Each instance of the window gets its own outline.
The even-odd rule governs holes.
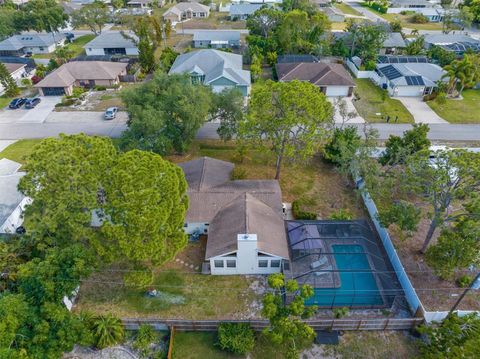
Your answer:
[[[228,260],[226,261],[227,263],[227,268],[236,268],[236,260]]]
[[[264,268],[268,267],[268,260],[260,260],[258,261],[258,265],[260,268]]]
[[[223,268],[224,266],[224,261],[222,260],[214,260],[214,264],[215,268]]]
[[[280,266],[280,260],[271,260],[270,266],[273,268],[279,268]]]
[[[184,223],[184,226],[185,228],[188,227],[188,223]]]

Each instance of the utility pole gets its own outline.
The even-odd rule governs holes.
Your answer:
[[[480,288],[480,271],[475,278],[470,284],[464,291],[450,310],[447,316],[451,316],[465,296],[470,290],[479,290]]]

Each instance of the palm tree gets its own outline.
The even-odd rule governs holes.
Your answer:
[[[448,93],[452,94],[457,88],[459,85],[458,95],[460,95],[465,88],[474,86],[480,79],[480,60],[476,57],[467,55],[461,60],[456,60],[449,64],[444,67],[446,74],[441,77],[444,78],[449,77],[448,88]]]
[[[118,318],[111,314],[101,315],[94,318],[92,322],[92,327],[93,333],[96,343],[96,348],[104,348],[122,342],[124,339],[124,327],[122,321]]]

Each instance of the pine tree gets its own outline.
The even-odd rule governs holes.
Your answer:
[[[5,65],[6,64],[0,63],[0,84],[2,85],[5,90],[5,94],[10,97],[13,97],[19,94],[19,89],[16,83],[8,71]]]

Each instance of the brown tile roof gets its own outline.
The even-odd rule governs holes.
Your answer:
[[[285,82],[295,80],[308,81],[317,86],[355,86],[355,83],[353,79],[342,64],[330,63],[323,63],[320,62],[316,63],[279,63],[276,65],[276,69],[279,81],[283,81]]]
[[[13,74],[16,71],[20,69],[25,67],[26,65],[27,64],[17,63],[2,63],[4,64],[6,68],[9,73],[9,74]]]
[[[251,194],[249,193],[243,193],[219,211],[210,223],[206,254],[206,259],[231,252],[237,250],[238,234],[257,234],[257,247],[259,251],[285,258],[289,257],[288,247],[287,242],[283,218],[278,212]]]
[[[197,191],[204,190],[224,183],[230,180],[230,174],[234,167],[234,164],[229,162],[219,160],[207,157],[203,157],[198,159],[193,160],[179,164],[185,173],[186,179],[189,185],[189,189]]]
[[[76,81],[101,80],[115,80],[122,72],[126,70],[127,64],[101,61],[73,61],[63,65],[48,75],[33,87],[67,87],[71,85]]]

